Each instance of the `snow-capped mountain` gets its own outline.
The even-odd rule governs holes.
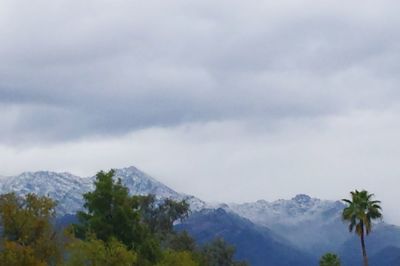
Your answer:
[[[57,209],[57,213],[61,215],[68,214],[72,214],[83,207],[83,200],[82,195],[87,192],[93,190],[93,182],[96,176],[88,177],[80,177],[67,173],[60,173],[45,171],[37,172],[26,172],[19,175],[0,179],[0,193],[15,192],[19,194],[35,193],[39,195],[45,195],[50,197],[58,202]],[[185,199],[191,206],[191,210],[197,210],[204,207],[205,203],[193,196],[179,193],[175,191],[158,181],[133,166],[128,168],[116,169],[115,178],[120,178],[122,182],[129,190],[132,195],[141,195],[154,194],[158,199],[169,198],[177,200],[181,200]]]
[[[341,212],[344,206],[342,202],[317,199],[304,194],[300,194],[289,200],[281,199],[276,201],[270,202],[263,200],[250,203],[236,204],[227,204],[228,210],[248,219],[256,224],[270,228],[285,238],[299,248],[304,249],[305,247],[311,252],[315,252],[327,250],[337,250],[339,246],[349,239],[350,235],[348,234],[346,225],[341,220]]]
[[[228,204],[229,208],[235,212],[251,220],[256,223],[270,226],[276,224],[297,224],[304,221],[316,219],[314,217],[327,216],[334,216],[342,210],[344,206],[341,202],[337,201],[320,200],[303,194],[300,194],[289,200],[280,199],[272,202],[268,202],[264,200],[260,200],[251,203],[233,204]]]
[[[40,171],[38,172],[26,172],[17,176],[9,177],[0,180],[0,193],[14,192],[20,195],[30,193],[34,193],[40,195],[45,195],[50,197],[58,202],[57,213],[61,214],[72,213],[81,208],[82,204],[82,194],[90,190],[93,182],[88,178],[83,178],[67,173],[58,173],[46,171]]]

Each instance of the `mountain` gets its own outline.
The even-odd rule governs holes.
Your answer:
[[[348,231],[348,225],[341,220],[341,213],[345,205],[341,202],[317,199],[304,194],[300,194],[289,200],[280,200],[269,202],[262,200],[250,203],[236,204],[227,204],[223,205],[226,210],[246,218],[253,222],[254,224],[267,227],[280,236],[290,242],[291,245],[303,251],[313,255],[316,260],[326,252],[332,252],[336,253],[341,257],[342,265],[346,266],[361,265],[361,255],[360,240],[355,234]],[[387,261],[399,259],[394,252],[387,251],[386,248],[392,251],[396,248],[400,248],[400,227],[387,224],[381,221],[374,224],[372,233],[366,237],[367,252],[376,266],[383,265],[390,265],[394,266],[399,264],[385,264]]]
[[[40,195],[45,195],[50,197],[58,202],[57,213],[61,215],[68,213],[72,213],[81,208],[83,202],[82,199],[82,194],[88,192],[92,187],[92,180],[88,178],[83,178],[67,173],[58,173],[46,171],[40,171],[38,172],[26,172],[14,177],[7,177],[1,180],[0,189],[0,193],[15,192],[20,195],[30,193],[34,193]]]
[[[395,266],[400,265],[400,248],[398,247],[388,246],[376,254],[371,257],[370,258],[369,262],[370,266]]]
[[[392,225],[389,225],[383,222],[379,222],[373,226],[372,233],[368,235],[365,240],[368,255],[371,259],[370,265],[380,266],[383,265],[400,265],[400,264],[387,264],[388,261],[393,260],[399,260],[400,254],[392,251],[400,249],[400,227]],[[338,252],[344,263],[343,266],[361,265],[361,249],[359,237],[353,233],[349,239],[343,244]]]
[[[349,235],[347,231],[347,227],[341,220],[341,212],[344,206],[341,202],[316,199],[303,194],[300,194],[289,200],[285,200],[281,199],[273,202],[268,202],[264,200],[260,200],[252,203],[234,204],[228,204],[228,209],[239,215],[248,219],[258,225],[264,226],[269,228],[283,237],[295,246],[310,253],[321,255],[328,250],[335,251],[339,250],[340,246],[349,239]]]
[[[204,243],[210,241],[216,237],[221,237],[236,247],[236,258],[240,260],[247,260],[252,266],[287,266],[291,265],[304,266],[314,265],[315,261],[312,257],[286,243],[286,241],[267,228],[256,225],[250,221],[233,213],[230,213],[221,208],[217,209],[205,209],[192,215],[185,221],[176,227],[180,230],[186,230],[200,243]]]
[[[50,197],[58,202],[57,211],[58,215],[72,214],[81,209],[83,205],[83,200],[82,195],[87,192],[93,190],[93,182],[96,176],[88,177],[80,177],[67,173],[60,173],[45,171],[40,171],[36,172],[26,172],[17,176],[7,177],[0,180],[0,193],[15,192],[21,195],[29,193],[35,193],[39,195],[45,195]],[[205,206],[204,202],[192,196],[179,193],[175,191],[136,168],[132,166],[128,168],[116,169],[115,178],[121,178],[122,183],[127,186],[131,194],[136,195],[141,195],[154,194],[158,199],[167,198],[171,198],[177,200],[187,200],[191,206],[191,210],[198,210]]]

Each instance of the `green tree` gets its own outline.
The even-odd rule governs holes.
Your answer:
[[[143,266],[153,265],[157,263],[162,257],[162,252],[159,239],[150,234],[148,234],[146,238],[143,239],[141,243],[139,243],[137,247],[138,255],[138,265]]]
[[[46,263],[35,256],[35,252],[31,246],[24,246],[12,241],[3,241],[1,246],[0,259],[0,265],[15,266],[46,266]]]
[[[55,209],[56,203],[48,197],[40,197],[33,194],[28,194],[22,197],[18,196],[14,193],[0,195],[0,212],[2,232],[3,237],[1,245],[2,253],[0,257],[0,265],[54,265],[59,264],[62,259],[62,245],[53,225],[53,220],[55,216]]]
[[[107,242],[102,241],[97,239],[92,236],[85,241],[80,240],[76,239],[69,244],[68,248],[69,254],[66,262],[66,266],[132,266],[136,265],[137,257],[136,253],[132,251],[127,249],[127,247],[120,242],[115,239],[111,239]]]
[[[320,266],[340,266],[341,264],[339,257],[335,254],[331,253],[327,253],[323,255],[320,260],[319,263]]]
[[[74,225],[74,229],[75,233],[78,238],[85,239],[88,234],[94,234],[96,238],[105,242],[112,238],[116,239],[131,249],[136,250],[138,257],[138,263],[141,265],[154,265],[162,258],[161,241],[167,239],[167,235],[173,233],[173,224],[175,220],[186,218],[188,211],[188,204],[185,202],[177,202],[168,199],[161,201],[157,201],[154,196],[130,196],[128,189],[122,184],[120,179],[114,179],[114,169],[107,172],[99,172],[94,183],[95,189],[83,195],[85,203],[84,204],[85,211],[78,212],[79,224]]]
[[[178,220],[182,220],[188,217],[189,213],[189,205],[187,202],[183,201],[178,202],[170,199],[166,199],[161,201],[157,201],[154,195],[148,195],[146,196],[134,196],[134,199],[138,202],[142,222],[147,225],[151,232],[161,237],[165,236],[174,232],[173,226],[174,222]]]
[[[202,261],[202,265],[213,266],[244,266],[248,264],[241,261],[235,261],[234,259],[235,247],[229,245],[221,238],[215,238],[212,242],[205,245],[202,249],[201,253]]]
[[[196,251],[196,244],[195,240],[191,237],[187,231],[183,231],[175,234],[171,234],[167,240],[166,247],[175,251],[187,251],[192,252]]]
[[[140,226],[139,219],[140,219],[139,212],[135,210],[137,207],[130,196],[127,188],[121,184],[121,179],[114,180],[114,169],[107,172],[100,171],[97,175],[94,183],[95,187],[94,191],[83,194],[85,211],[81,211],[77,213],[79,224],[74,225],[76,235],[81,238],[84,239],[88,233],[93,233],[99,240],[106,241],[114,237],[130,248],[134,247],[141,242],[143,230]]]
[[[192,255],[191,252],[185,251],[178,251],[180,252],[172,251],[166,251],[163,256],[163,259],[156,265],[159,266],[199,266],[199,263],[194,260]]]
[[[369,234],[372,230],[372,220],[382,218],[381,210],[380,201],[376,200],[372,200],[375,194],[370,194],[365,190],[360,191],[356,190],[351,192],[351,199],[342,199],[347,205],[342,212],[342,216],[343,220],[349,222],[349,231],[351,232],[354,230],[356,234],[360,237],[364,266],[368,266],[368,259],[365,244],[365,236]]]

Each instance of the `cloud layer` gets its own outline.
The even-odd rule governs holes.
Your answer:
[[[260,119],[266,123],[272,123],[283,118],[310,117],[340,113],[361,109],[379,109],[396,104],[399,96],[397,89],[399,82],[397,72],[399,37],[396,33],[400,22],[395,10],[396,2],[379,3],[367,2],[361,6],[355,3],[344,9],[337,3],[318,3],[311,1],[284,1],[267,3],[235,1],[205,1],[190,3],[183,1],[81,1],[40,1],[35,5],[27,5],[22,1],[3,1],[1,5],[0,48],[0,91],[1,107],[6,110],[2,116],[3,128],[0,135],[5,142],[26,142],[61,141],[96,135],[122,134],[151,126],[172,126],[193,122],[207,121]]]

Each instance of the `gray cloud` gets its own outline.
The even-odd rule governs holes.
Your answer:
[[[345,10],[335,3],[316,3],[312,1],[268,3],[232,1],[187,3],[183,1],[149,1],[145,3],[138,1],[86,1],[40,1],[34,6],[27,6],[21,1],[3,1],[1,5],[0,48],[0,103],[6,110],[10,105],[19,116],[2,118],[9,122],[10,128],[0,130],[0,135],[4,142],[61,141],[101,134],[120,134],[152,126],[169,126],[198,121],[262,119],[269,124],[289,117],[330,115],[358,109],[374,109],[397,103],[399,79],[397,75],[399,37],[396,33],[400,21],[394,11],[398,3],[390,2],[376,4],[369,2],[361,6],[351,3]]]

